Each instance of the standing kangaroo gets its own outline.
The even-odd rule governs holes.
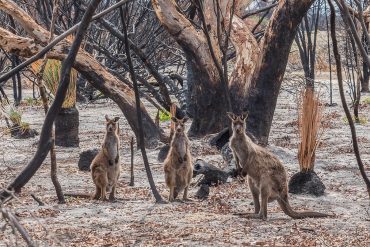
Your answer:
[[[249,217],[256,218],[267,219],[267,203],[277,200],[284,213],[295,219],[310,217],[328,217],[329,215],[317,212],[308,211],[304,212],[297,212],[292,209],[288,201],[287,177],[285,169],[283,165],[277,157],[262,147],[253,143],[251,139],[245,134],[245,120],[248,118],[246,112],[239,116],[232,113],[227,113],[232,122],[232,127],[233,133],[230,140],[230,145],[237,165],[241,170],[242,176],[248,175],[248,183],[253,197],[255,209],[255,213],[249,215]],[[261,203],[260,205],[259,197],[261,197]]]
[[[119,139],[119,134],[120,132],[118,123],[119,117],[115,117],[112,121],[106,114],[106,132],[101,150],[93,160],[91,166],[92,178],[96,186],[96,190],[95,195],[92,197],[97,200],[100,198],[102,200],[106,200],[106,193],[110,192],[109,198],[110,202],[115,200],[115,195],[117,182],[120,175],[120,163],[119,148],[120,144]]]
[[[189,140],[185,132],[185,122],[187,121],[187,117],[181,120],[174,117],[172,117],[172,120],[175,124],[175,132],[172,139],[169,152],[164,162],[165,181],[170,190],[169,201],[174,201],[178,194],[184,189],[183,200],[188,200],[188,188],[192,178],[193,172],[192,163],[192,159],[189,148]]]

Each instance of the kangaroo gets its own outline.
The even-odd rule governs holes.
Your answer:
[[[309,211],[303,212],[297,212],[292,209],[288,201],[287,175],[284,166],[276,156],[268,151],[264,148],[258,145],[253,143],[251,139],[245,134],[245,121],[247,118],[247,112],[239,116],[228,112],[228,115],[232,122],[232,127],[233,133],[230,140],[230,146],[237,164],[241,169],[242,176],[248,175],[248,182],[253,198],[255,210],[254,214],[246,215],[252,218],[260,218],[266,221],[267,217],[267,203],[277,200],[284,213],[293,218],[298,219],[310,217],[327,217],[331,215],[322,213]],[[259,197],[261,197],[261,203],[260,205]]]
[[[188,188],[192,178],[193,174],[192,159],[189,148],[189,140],[185,132],[185,123],[188,119],[187,118],[179,119],[172,117],[172,121],[175,123],[175,132],[172,139],[169,152],[164,162],[165,181],[170,190],[168,201],[174,201],[180,192],[184,191],[183,196],[183,201],[188,200]]]
[[[119,117],[115,117],[112,121],[106,114],[106,131],[103,143],[102,148],[95,158],[93,160],[90,167],[91,168],[92,178],[96,187],[96,192],[92,199],[99,200],[97,199],[106,200],[106,193],[109,192],[110,193],[109,198],[110,202],[115,200],[116,186],[118,179],[120,175],[120,163],[119,148],[120,144],[119,139],[119,133],[120,133],[118,121],[119,121]]]

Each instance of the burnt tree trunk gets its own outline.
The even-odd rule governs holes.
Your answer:
[[[369,68],[365,62],[363,62],[363,77],[361,81],[361,92],[370,92],[370,88],[369,84],[370,74]]]
[[[70,108],[62,108],[56,117],[55,122],[55,143],[57,146],[70,147],[79,147],[79,113],[76,107],[72,107]]]
[[[226,114],[225,104],[226,100],[224,96],[222,85],[219,81],[214,84],[210,83],[210,79],[207,71],[200,67],[193,59],[189,58],[188,61],[188,68],[190,72],[187,77],[188,85],[192,85],[188,89],[188,106],[191,110],[193,121],[189,130],[189,136],[202,136],[211,133],[216,133],[223,129],[227,123],[225,116]],[[213,72],[217,74],[217,71]]]

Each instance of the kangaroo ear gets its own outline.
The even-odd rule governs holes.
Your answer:
[[[186,122],[190,119],[188,117],[184,117],[182,120],[184,124]]]
[[[176,123],[177,123],[177,118],[175,117],[171,117],[171,120]]]
[[[248,116],[248,112],[243,112],[241,115],[241,120],[246,120]]]
[[[228,117],[232,120],[236,120],[236,118],[235,114],[231,112],[227,112]]]
[[[106,121],[110,121],[109,117],[107,116],[109,115],[105,115],[105,117]]]
[[[114,122],[118,122],[120,118],[121,117],[115,117],[114,120]]]

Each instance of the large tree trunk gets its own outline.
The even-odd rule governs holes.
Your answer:
[[[267,28],[261,48],[263,53],[260,64],[254,72],[253,80],[255,84],[250,93],[246,107],[249,113],[247,124],[247,129],[258,139],[260,144],[267,145],[270,130],[278,96],[288,60],[290,49],[296,33],[297,28],[303,17],[310,7],[314,0],[287,0],[280,1],[278,6],[275,10]]]
[[[123,83],[109,72],[87,52],[80,50],[75,61],[74,68],[80,73],[95,87],[118,104],[135,134],[138,134],[138,123],[136,115],[135,99],[133,90]],[[49,32],[37,24],[30,16],[11,1],[0,0],[0,9],[13,16],[14,19],[19,22],[22,26],[33,39],[18,36],[0,27],[0,46],[8,52],[27,58],[36,54],[44,47],[40,44],[46,44],[49,36]],[[141,108],[143,115],[144,133],[147,144],[157,141],[161,134],[159,129],[149,115],[141,102]],[[48,53],[47,58],[60,60],[64,60],[71,44],[68,40],[64,40],[59,43]]]
[[[254,134],[261,144],[267,144],[268,138],[273,116],[291,45],[295,35],[297,27],[314,0],[281,0],[276,8],[267,28],[263,40],[258,45],[252,34],[248,25],[237,16],[232,19],[232,28],[231,39],[235,48],[237,56],[235,67],[229,82],[229,87],[233,111],[240,112],[245,110],[249,111],[248,129]],[[221,86],[221,81],[216,69],[209,51],[209,47],[203,33],[195,28],[192,24],[180,11],[174,0],[152,0],[153,7],[158,18],[186,53],[188,59],[192,59],[190,83],[192,87],[190,94],[197,105],[190,108],[194,114],[193,123],[191,127],[191,134],[203,135],[221,129],[226,123],[224,114],[227,106]],[[213,39],[213,48],[218,55],[220,50],[214,37],[216,24],[211,12],[204,14],[207,18],[207,27]],[[236,1],[236,15],[242,5],[248,5],[249,0]],[[213,1],[205,1],[205,12],[212,10]],[[228,8],[226,0],[221,0],[221,6]],[[229,23],[225,14],[226,18],[225,27]],[[202,73],[197,72],[201,67]],[[209,98],[204,101],[203,96]],[[192,81],[193,77],[198,79]]]
[[[224,117],[226,113],[225,104],[226,100],[224,96],[222,85],[219,81],[215,84],[210,83],[208,72],[199,66],[195,61],[188,57],[188,71],[187,80],[191,85],[188,89],[189,98],[190,98],[188,107],[193,110],[191,113],[193,120],[192,124],[189,130],[189,136],[202,136],[209,133],[215,133],[223,129],[226,123],[227,123]],[[217,74],[217,71],[213,72]]]

